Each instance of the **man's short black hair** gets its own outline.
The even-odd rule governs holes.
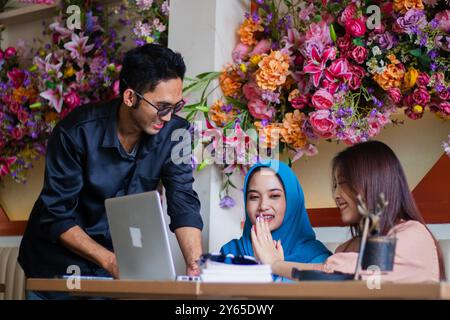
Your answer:
[[[178,78],[183,79],[186,71],[186,67],[183,59],[181,55],[163,46],[155,44],[147,44],[128,51],[125,55],[120,74],[120,91],[121,97],[128,87],[142,94],[153,91],[160,82]]]

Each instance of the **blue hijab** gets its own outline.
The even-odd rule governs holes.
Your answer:
[[[303,191],[296,176],[293,172],[285,163],[274,160],[265,160],[253,166],[247,173],[244,184],[244,206],[246,207],[246,198],[249,178],[254,170],[260,167],[267,167],[272,169],[278,176],[283,183],[286,197],[286,212],[281,226],[272,232],[272,236],[275,241],[281,239],[285,257],[285,261],[305,263],[323,263],[331,254],[321,242],[317,240],[314,232],[312,228],[306,211]],[[246,209],[246,219],[243,234],[241,238],[232,240],[226,244],[221,248],[221,252],[225,254],[242,255],[254,256],[251,239],[251,229],[252,225]]]

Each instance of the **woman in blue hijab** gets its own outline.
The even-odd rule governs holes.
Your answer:
[[[265,160],[253,166],[249,171],[246,176],[244,184],[244,201],[246,213],[246,219],[243,234],[241,238],[232,240],[226,244],[221,249],[221,253],[226,254],[254,256],[251,238],[251,229],[257,217],[265,218],[271,221],[276,219],[276,215],[284,216],[280,224],[276,229],[272,230],[272,238],[276,241],[281,240],[286,261],[306,263],[323,263],[331,254],[322,243],[315,238],[315,234],[312,228],[306,211],[303,191],[298,181],[296,176],[288,166],[282,162],[274,160]],[[281,202],[282,208],[286,208],[284,212],[275,212],[268,207],[267,215],[261,213],[267,208],[261,208],[263,200],[256,203],[259,209],[255,210],[259,213],[249,212],[249,208],[253,205],[252,212],[255,204],[250,203],[254,197],[258,198],[258,192],[253,190],[249,190],[250,182],[259,171],[262,176],[264,168],[268,168],[277,174],[266,175],[282,183],[283,189],[278,192],[281,196],[284,192],[285,203]],[[277,188],[267,190],[275,192],[270,198],[277,196]],[[272,183],[277,183],[269,180],[267,176],[265,182]],[[255,192],[255,196],[251,195]]]

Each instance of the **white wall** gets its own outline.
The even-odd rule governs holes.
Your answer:
[[[169,47],[183,54],[187,67],[187,75],[191,77],[203,72],[220,70],[229,60],[236,41],[236,31],[241,21],[245,11],[249,6],[248,1],[232,0],[171,0],[171,10],[169,34]],[[205,225],[203,232],[203,252],[217,251],[223,243],[223,239],[231,239],[240,234],[240,220],[242,220],[242,203],[238,204],[237,210],[222,210],[219,206],[219,193],[222,180],[219,170],[215,167],[208,167],[202,171],[194,174],[196,181],[193,188],[198,192],[202,205],[202,215]],[[183,271],[183,262],[175,237],[171,235],[172,248],[175,255],[177,273]]]

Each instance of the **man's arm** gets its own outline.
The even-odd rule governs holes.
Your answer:
[[[107,270],[116,280],[119,276],[119,272],[115,254],[102,246],[95,241],[78,226],[74,226],[60,235],[60,242],[66,247],[75,253]]]
[[[203,222],[200,213],[200,201],[197,194],[193,189],[193,170],[190,161],[180,163],[174,159],[180,155],[176,152],[179,142],[175,142],[171,148],[171,154],[164,164],[161,179],[166,190],[167,210],[170,220],[169,229],[176,234],[180,248],[183,253],[187,266],[187,274],[191,275],[195,275],[199,274],[199,269],[195,261],[199,258],[202,253],[201,238],[201,231],[203,227]],[[188,148],[191,153],[191,146],[190,141],[181,142],[186,148],[181,149],[184,153]],[[189,125],[186,121],[184,129],[188,132]],[[185,153],[182,158],[185,158]]]
[[[197,261],[202,253],[202,247],[201,230],[191,227],[183,227],[175,230],[175,233],[186,263],[186,271],[187,275],[192,276],[197,276],[200,274],[200,270]]]

